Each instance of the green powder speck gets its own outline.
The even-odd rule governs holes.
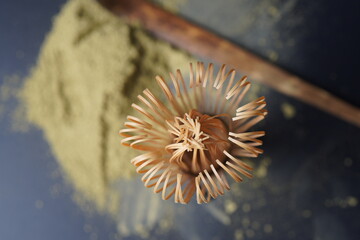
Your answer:
[[[285,102],[281,104],[281,109],[285,118],[287,119],[291,119],[295,117],[296,113],[296,110],[294,106],[286,102]]]

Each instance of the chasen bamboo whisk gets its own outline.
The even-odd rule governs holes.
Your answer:
[[[135,104],[131,106],[140,113],[141,117],[128,116],[128,121],[120,132],[123,137],[122,144],[145,152],[131,160],[138,173],[143,174],[142,179],[146,187],[153,188],[154,193],[161,193],[163,200],[168,199],[174,195],[175,202],[187,204],[195,193],[198,203],[206,203],[224,193],[230,188],[227,178],[231,178],[237,182],[242,182],[244,177],[252,178],[252,168],[240,158],[247,157],[256,157],[263,152],[258,146],[262,145],[262,141],[257,139],[265,135],[264,131],[249,131],[250,128],[263,119],[267,115],[265,98],[261,97],[246,104],[241,103],[250,86],[246,76],[235,82],[235,69],[227,70],[224,64],[215,76],[213,64],[209,64],[205,69],[204,63],[198,62],[195,69],[190,63],[190,74],[187,82],[178,69],[175,75],[170,72],[171,88],[162,77],[157,76],[156,81],[166,97],[167,103],[162,102],[159,97],[155,96],[147,89],[143,91],[143,95],[138,95],[141,105]]]

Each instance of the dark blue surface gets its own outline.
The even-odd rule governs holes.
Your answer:
[[[0,70],[0,76],[17,73],[24,74],[34,65],[36,59],[42,42],[43,42],[45,35],[51,28],[51,18],[60,10],[60,6],[66,1],[50,1],[41,0],[34,2],[16,0],[18,1],[2,1],[0,4],[0,27],[1,31],[0,44],[1,50],[0,61],[1,65]]]
[[[11,132],[10,127],[10,116],[0,119],[0,239],[4,240],[33,239],[107,239],[114,235],[116,231],[114,224],[105,216],[94,215],[88,216],[78,208],[71,198],[71,188],[65,184],[60,175],[56,161],[52,156],[49,147],[43,138],[41,130],[34,130],[25,134]],[[0,1],[0,74],[1,84],[6,76],[16,75],[23,77],[27,75],[36,62],[40,47],[46,34],[51,29],[52,17],[59,12],[61,5],[66,1],[48,1],[40,0],[35,2],[29,1]],[[11,110],[11,106],[15,106],[14,102],[8,102],[8,115]]]
[[[253,239],[359,239],[360,233],[359,212],[359,203],[354,207],[341,207],[325,203],[334,198],[346,199],[350,195],[360,200],[360,129],[305,104],[268,90],[265,94],[267,98],[269,114],[264,125],[267,134],[264,140],[265,155],[273,160],[267,177],[268,183],[257,190],[266,195],[268,203],[265,207],[252,212],[251,218],[271,223],[273,227],[273,235],[260,233]],[[211,11],[211,5],[204,9],[204,1],[196,0],[184,7],[183,14],[188,18],[200,23],[264,57],[270,47],[279,53],[278,64],[356,105],[360,106],[359,83],[359,1],[298,1],[288,15],[304,16],[301,23],[289,26],[285,20],[275,24],[278,37],[269,36],[269,46],[260,46],[256,40],[256,29],[243,33],[229,30],[232,20],[239,8],[220,5]],[[116,231],[115,225],[107,217],[96,214],[89,216],[82,212],[71,199],[71,189],[61,179],[56,161],[52,156],[40,130],[32,130],[28,134],[15,133],[10,130],[9,117],[0,120],[0,239],[112,239]],[[40,46],[51,26],[51,19],[59,10],[64,1],[52,1],[38,0],[34,2],[24,1],[1,1],[0,6],[0,78],[2,83],[4,76],[16,74],[22,77],[27,75],[31,67],[35,64]],[[204,222],[199,222],[192,228],[212,228],[216,239],[230,239],[233,235],[232,231],[216,232],[217,226],[207,225],[210,216],[204,215]],[[285,101],[295,106],[297,113],[295,118],[288,120],[284,118],[279,106]],[[276,47],[276,41],[285,42],[291,38],[295,38],[296,47]],[[186,235],[174,229],[177,239],[183,239]],[[308,219],[302,216],[304,209],[312,211]],[[347,158],[352,160],[351,167],[344,164]],[[234,226],[241,226],[241,222],[234,221]],[[211,20],[215,18],[224,19],[218,22]]]

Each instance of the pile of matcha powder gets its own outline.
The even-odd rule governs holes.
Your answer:
[[[174,48],[165,42],[155,39],[139,27],[126,24],[123,20],[111,15],[94,1],[78,0],[70,0],[63,7],[61,11],[54,21],[53,27],[46,38],[41,50],[37,64],[25,81],[24,86],[20,93],[21,99],[25,106],[27,120],[41,129],[51,148],[53,154],[57,159],[66,179],[73,185],[77,197],[93,203],[101,211],[116,211],[117,194],[111,193],[111,185],[119,179],[131,177],[135,168],[130,164],[130,160],[136,153],[125,147],[121,146],[118,131],[122,127],[127,115],[133,113],[131,106],[143,89],[148,88],[156,93],[158,88],[154,79],[156,75],[168,76],[168,72],[188,68],[188,64],[192,59],[185,53]]]

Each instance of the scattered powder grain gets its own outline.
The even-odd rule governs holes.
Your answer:
[[[294,106],[286,102],[284,102],[283,104],[282,102],[281,109],[285,118],[288,119],[292,119],[296,114],[296,110]]]
[[[255,235],[255,231],[251,229],[247,229],[246,232],[245,231],[247,237],[249,238],[253,238]]]
[[[269,234],[270,233],[273,231],[272,226],[271,224],[265,224],[264,227],[264,232]]]
[[[7,115],[11,116],[11,126],[12,130],[15,130],[19,132],[25,132],[28,128],[28,124],[24,123],[19,116],[22,112],[23,108],[17,108],[16,111],[13,111],[13,105],[14,107],[13,100],[17,97],[18,90],[21,84],[21,77],[16,74],[12,74],[14,75],[4,76],[3,81],[0,87],[0,121],[4,119]]]
[[[244,238],[244,234],[243,230],[239,229],[237,229],[236,231],[235,229],[234,238],[236,240],[243,240]]]
[[[277,52],[273,50],[269,50],[268,53],[268,57],[272,62],[276,62],[278,60],[279,56]]]
[[[224,206],[225,208],[225,212],[228,214],[233,214],[237,209],[238,208],[236,202],[235,202],[230,199],[226,199],[225,202]]]
[[[356,197],[352,196],[348,196],[344,198],[336,197],[332,199],[327,199],[325,202],[325,206],[330,207],[339,207],[343,208],[356,207],[358,204],[358,200]]]
[[[256,170],[255,173],[255,175],[259,178],[265,178],[267,176],[268,168],[271,163],[271,159],[266,157],[267,158],[263,158]]]
[[[246,218],[243,218],[241,222],[243,227],[246,228],[248,228],[250,226],[250,222],[251,223],[249,218],[245,217]]]
[[[5,76],[2,84],[0,87],[0,101],[1,103],[5,103],[16,95],[19,84],[21,79],[20,76],[16,75]]]
[[[130,159],[135,153],[120,145],[119,131],[128,114],[133,114],[130,106],[138,94],[147,87],[151,90],[157,89],[154,78],[156,74],[167,76],[169,71],[174,71],[178,68],[187,68],[188,64],[192,59],[186,54],[172,47],[168,44],[151,37],[138,26],[129,26],[119,19],[111,15],[94,1],[78,0],[72,0],[65,4],[59,15],[54,20],[53,28],[46,38],[44,43],[36,66],[25,82],[20,94],[21,99],[26,107],[26,119],[41,129],[61,167],[67,180],[74,186],[77,201],[93,202],[99,211],[116,211],[119,199],[117,193],[109,191],[111,184],[120,178],[126,178],[132,176],[134,168],[130,163]]]
[[[311,210],[305,209],[307,210],[303,210],[302,212],[302,216],[305,218],[310,218],[312,214]]]
[[[244,203],[246,204],[243,204],[242,208],[243,212],[247,213],[251,211],[251,205],[248,203]]]
[[[255,221],[251,223],[253,224],[251,225],[253,230],[258,230],[260,227],[261,226],[259,222]]]

